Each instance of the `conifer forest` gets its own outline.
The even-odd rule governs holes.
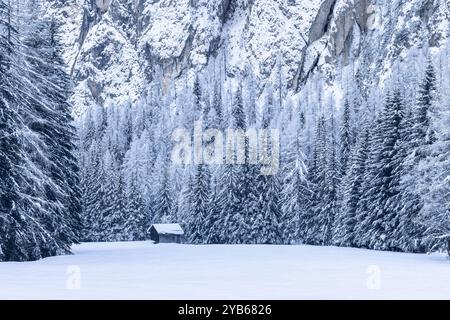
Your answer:
[[[361,13],[361,0],[194,1],[168,1],[0,0],[0,261],[31,261],[72,252],[72,246],[80,243],[138,241],[149,240],[149,228],[154,224],[181,224],[186,245],[262,245],[347,247],[410,253],[445,252],[450,249],[450,40],[449,9],[440,1],[408,1],[373,2],[380,18],[377,25]],[[174,161],[181,140],[176,138],[177,131],[193,146],[186,149],[182,163]],[[241,145],[233,139],[233,132],[244,133]],[[207,161],[213,146],[217,162]],[[255,145],[269,152],[252,154]],[[268,164],[274,170],[265,173]]]

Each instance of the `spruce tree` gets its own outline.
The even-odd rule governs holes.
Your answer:
[[[305,243],[316,245],[321,244],[323,239],[323,229],[325,225],[325,221],[323,219],[323,202],[326,192],[326,183],[327,161],[326,155],[327,145],[326,121],[324,116],[321,116],[317,124],[312,156],[309,163],[308,174],[308,181],[311,185],[312,191],[311,203],[306,217],[305,218],[305,228],[304,235]]]
[[[206,243],[207,238],[207,233],[205,221],[209,215],[211,194],[210,185],[210,173],[208,167],[200,163],[197,167],[193,182],[192,188],[189,195],[190,207],[187,224],[188,238],[190,243],[199,244]]]
[[[166,223],[172,220],[173,200],[172,201],[173,193],[171,186],[170,178],[169,165],[167,161],[165,165],[162,169],[163,170],[159,188],[156,197],[156,201],[155,214],[152,220],[156,223]]]
[[[349,162],[350,165],[347,173],[343,180],[341,189],[343,193],[342,202],[339,213],[335,221],[333,240],[334,244],[342,246],[356,246],[355,239],[357,236],[355,231],[357,224],[357,211],[362,195],[363,190],[364,176],[367,169],[367,164],[369,153],[369,136],[370,132],[368,129],[364,129],[363,133],[359,135],[360,139],[357,145],[354,153]]]
[[[104,241],[111,241],[118,240],[125,221],[124,219],[123,190],[123,184],[121,176],[120,167],[109,151],[107,149],[103,162],[104,171],[103,188],[103,201],[102,199],[103,207],[101,208],[101,224],[99,227],[99,238]]]
[[[122,239],[130,241],[145,240],[147,237],[147,231],[149,224],[146,218],[142,196],[138,184],[136,177],[131,176],[126,185],[125,201],[126,201],[125,209],[126,221],[125,221],[122,233]]]
[[[10,91],[12,82],[9,65],[11,62],[9,58],[11,51],[10,44],[2,37],[0,47],[0,175],[2,178],[0,184],[0,260],[13,261],[27,260],[27,253],[25,248],[26,240],[23,236],[23,228],[25,223],[20,213],[20,186],[22,182],[20,171],[24,156],[21,150],[19,129],[21,128],[21,121],[20,116],[15,110],[15,102]],[[6,9],[4,2],[0,2],[0,8],[2,15]]]
[[[220,243],[227,243],[229,244],[237,242],[236,231],[236,218],[238,215],[241,201],[238,182],[240,178],[239,175],[240,173],[237,166],[232,164],[225,164],[219,174],[218,195],[216,204],[219,217],[213,225],[213,229],[217,230],[214,237],[218,238]]]
[[[125,220],[122,237],[127,240],[144,240],[147,236],[147,230],[150,224],[148,212],[145,212],[144,200],[142,197],[141,171],[140,164],[140,156],[139,139],[135,136],[132,140],[131,146],[126,155],[123,163],[124,177],[124,188]]]
[[[368,199],[368,205],[361,223],[358,227],[361,237],[360,242],[370,248],[378,250],[384,250],[395,249],[395,243],[394,234],[399,222],[399,215],[392,206],[393,201],[399,192],[400,177],[398,173],[399,162],[397,161],[397,157],[400,151],[399,144],[401,141],[401,128],[404,117],[404,110],[399,90],[395,90],[393,94],[389,95],[384,109],[380,117],[375,133],[376,140],[372,146],[373,150],[378,152],[371,158],[370,169],[372,170],[371,179],[363,197]]]
[[[311,191],[307,179],[307,169],[305,163],[305,157],[302,151],[301,120],[294,121],[289,130],[291,133],[289,139],[290,141],[286,149],[284,157],[285,161],[285,166],[283,172],[283,188],[281,192],[281,198],[283,217],[282,216],[283,231],[286,243],[302,243],[304,238],[306,213],[309,209],[309,200],[311,196]]]
[[[55,38],[55,31],[51,23],[40,15],[40,2],[29,1],[18,7],[16,3],[0,1],[0,66],[2,75],[0,81],[1,99],[2,145],[0,153],[4,184],[2,188],[9,186],[10,190],[6,190],[1,209],[2,221],[0,228],[3,240],[1,259],[8,260],[33,260],[53,255],[69,252],[71,244],[78,241],[81,224],[79,213],[78,169],[74,156],[74,134],[71,122],[68,100],[68,78],[61,63]],[[14,9],[19,9],[20,16],[13,16]]]
[[[351,155],[351,151],[352,139],[353,139],[351,131],[351,120],[350,105],[347,99],[344,104],[344,108],[342,118],[342,122],[340,136],[340,155],[341,173],[340,171],[341,176],[345,176],[348,166],[349,159]]]
[[[255,243],[264,244],[277,244],[282,243],[283,239],[281,220],[282,214],[280,195],[281,189],[281,184],[278,172],[273,172],[266,175],[262,173],[256,177],[256,196],[258,200],[258,208],[252,220],[251,231],[251,238]],[[260,138],[259,145],[261,158],[260,161],[263,164],[272,162],[268,158],[276,146],[273,146],[269,140],[268,131]],[[269,130],[271,127],[271,123],[273,120],[273,98],[269,90],[263,117],[262,130]],[[280,154],[274,154],[274,156],[279,158]]]
[[[338,161],[337,154],[337,141],[335,135],[334,112],[331,112],[330,135],[329,140],[326,145],[325,154],[326,159],[325,176],[325,190],[322,207],[320,209],[321,213],[320,214],[321,223],[323,226],[322,237],[321,241],[323,245],[329,245],[332,240],[333,228],[334,222],[338,209],[338,191],[340,180],[339,168],[341,167]]]
[[[436,81],[436,76],[432,60],[429,59],[424,78],[419,88],[417,104],[414,116],[414,126],[412,134],[414,142],[419,145],[430,144],[435,141],[435,134],[430,122],[430,114],[433,108],[437,88]]]

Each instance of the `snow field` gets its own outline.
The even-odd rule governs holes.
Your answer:
[[[12,262],[0,263],[0,299],[7,299],[446,299],[450,298],[450,262],[444,254],[420,255],[373,251],[347,248],[300,246],[245,246],[217,245],[201,246],[166,244],[155,245],[150,242],[122,242],[118,243],[85,243],[74,247],[74,255],[54,257],[35,262],[19,263]]]

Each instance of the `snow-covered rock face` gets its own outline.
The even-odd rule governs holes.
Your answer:
[[[337,65],[354,64],[357,72],[371,71],[375,81],[389,73],[392,62],[406,53],[413,46],[439,46],[448,33],[449,9],[447,1],[435,0],[386,1],[382,0],[116,0],[72,0],[68,1],[46,0],[53,5],[51,15],[59,15],[62,23],[67,51],[65,55],[75,80],[74,102],[77,114],[93,103],[104,104],[137,99],[146,89],[151,81],[155,65],[162,66],[166,78],[186,82],[185,77],[204,69],[219,52],[223,52],[228,78],[236,78],[250,68],[257,78],[261,91],[267,82],[273,80],[276,61],[280,58],[284,76],[291,91],[299,91],[317,71],[322,71],[327,79],[333,80]]]
[[[344,64],[354,64],[357,72],[363,73],[367,77],[375,77],[373,81],[377,83],[385,77],[389,76],[393,62],[404,58],[412,47],[425,47],[436,48],[441,46],[448,35],[449,30],[450,6],[448,0],[416,0],[404,1],[396,0],[392,1],[372,0],[337,0],[334,5],[333,12],[323,36],[310,46],[316,46],[321,49],[312,54],[318,61],[317,66],[323,70],[334,69],[337,58],[343,58]]]

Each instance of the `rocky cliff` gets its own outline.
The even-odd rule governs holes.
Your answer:
[[[226,66],[226,78],[236,78],[250,70],[256,79],[261,93],[267,81],[274,81],[277,60],[281,66],[288,91],[293,93],[301,91],[313,75],[320,73],[330,83],[336,81],[336,70],[351,64],[355,73],[366,74],[365,85],[381,84],[383,78],[391,72],[393,62],[407,55],[411,48],[423,47],[438,48],[448,35],[450,13],[448,0],[396,0],[392,1],[370,0],[67,0],[47,0],[48,12],[60,22],[64,37],[65,57],[75,83],[74,106],[77,115],[94,102],[101,105],[137,99],[152,81],[155,66],[162,67],[164,77],[171,81],[180,81],[185,83],[187,78],[204,69],[220,56]]]

